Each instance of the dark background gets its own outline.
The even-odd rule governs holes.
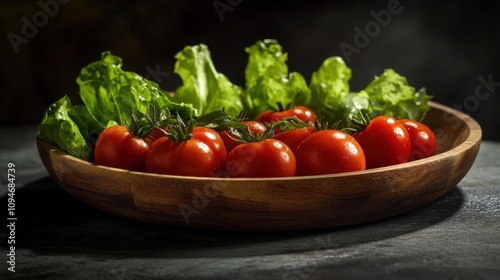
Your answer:
[[[355,27],[362,29],[374,19],[371,11],[387,10],[389,0],[364,2],[348,1],[302,1],[224,0],[133,1],[59,0],[61,4],[52,7],[53,15],[46,14],[47,20],[44,24],[42,3],[59,3],[54,0],[35,1],[1,1],[0,6],[0,29],[2,36],[0,47],[0,87],[1,93],[0,126],[37,124],[46,108],[67,93],[75,104],[79,102],[76,80],[81,68],[100,58],[101,52],[107,50],[123,58],[125,70],[134,71],[157,81],[165,89],[174,91],[181,81],[173,72],[174,55],[186,45],[203,43],[209,46],[216,69],[230,78],[233,83],[244,85],[244,69],[248,58],[243,49],[261,38],[276,38],[289,56],[289,70],[301,72],[307,80],[325,58],[336,55],[345,57],[339,45],[343,42],[354,47]],[[357,91],[363,88],[386,68],[393,68],[408,79],[415,88],[425,87],[435,100],[451,107],[458,106],[481,123],[484,139],[500,141],[499,125],[500,57],[500,1],[419,1],[401,0],[401,13],[392,15],[386,27],[382,27],[359,52],[351,55],[349,65],[352,69],[351,90]],[[26,20],[40,25],[25,43],[19,44],[17,53],[9,40],[8,33],[21,36]],[[476,89],[481,84],[479,76],[496,83],[488,89],[484,86],[477,96]],[[218,13],[214,4],[222,10],[225,3],[229,9]],[[159,76],[151,75],[156,69],[163,73]]]

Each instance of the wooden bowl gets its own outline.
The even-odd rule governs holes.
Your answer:
[[[397,215],[423,205],[445,194],[457,185],[470,169],[478,153],[482,134],[479,124],[467,115],[445,106],[431,102],[431,109],[423,121],[434,130],[438,142],[437,155],[428,158],[403,164],[369,170],[328,175],[279,178],[205,178],[148,174],[101,166],[71,156],[37,138],[38,150],[43,163],[52,177],[63,189],[87,204],[115,215],[147,223],[177,225],[201,228],[230,230],[275,231],[316,229],[363,223]]]

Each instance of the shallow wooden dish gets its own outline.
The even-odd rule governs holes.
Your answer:
[[[37,139],[39,154],[46,168],[52,177],[63,189],[87,204],[115,215],[149,223],[179,225],[201,228],[233,230],[273,231],[316,229],[361,223],[398,215],[427,203],[450,191],[468,172],[478,154],[481,138],[481,129],[477,122],[465,114],[433,102],[424,122],[435,131],[438,142],[438,150],[436,155],[429,158],[399,165],[356,172],[329,175],[267,179],[239,179],[205,178],[159,175],[128,171],[93,164],[68,155],[51,145]]]

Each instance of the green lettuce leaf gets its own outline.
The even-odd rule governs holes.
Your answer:
[[[344,113],[344,107],[346,104],[350,104],[353,96],[347,101],[342,104],[343,98],[347,96],[350,90],[349,81],[351,77],[351,70],[340,57],[331,57],[324,60],[319,69],[312,74],[310,86],[312,98],[308,106],[316,112],[320,116],[324,117],[329,120],[336,122],[341,119]],[[349,108],[349,111],[357,106]]]
[[[68,114],[69,116],[79,128],[80,132],[86,141],[90,150],[91,150],[93,156],[93,150],[98,137],[102,130],[107,127],[96,121],[93,117],[88,110],[86,106],[82,105],[74,105],[69,107],[68,108]]]
[[[311,97],[311,92],[303,76],[297,72],[288,73],[288,67],[286,63],[287,58],[287,54],[282,52],[282,48],[276,40],[267,39],[269,40],[258,41],[253,45],[245,49],[249,56],[248,62],[245,71],[246,87],[243,98],[243,102],[248,118],[253,118],[262,112],[276,107],[276,103],[279,102],[285,106],[304,105],[308,103]]]
[[[179,113],[182,117],[191,118],[194,114],[194,110],[190,105],[173,103],[165,92],[160,89],[159,85],[133,72],[126,71],[122,70],[122,59],[113,55],[109,52],[103,52],[100,60],[92,63],[82,69],[77,81],[80,88],[80,97],[87,108],[91,116],[104,127],[106,126],[109,121],[113,120],[122,125],[129,121],[134,112],[139,118],[144,116],[148,107],[155,98],[158,101],[161,107],[165,107],[174,113]]]
[[[286,63],[288,55],[282,52],[282,46],[275,40],[271,39],[267,39],[262,41],[258,41],[252,46],[245,48],[245,50],[249,55],[248,62],[245,70],[246,88],[251,88],[256,84],[258,79],[262,77],[271,78],[277,80],[281,79],[284,76],[288,76],[288,67]]]
[[[428,103],[432,98],[432,96],[427,95],[425,88],[423,88],[416,92],[415,88],[409,85],[406,78],[398,74],[392,69],[386,69],[383,74],[375,78],[364,90],[368,95],[373,107],[370,117],[373,117],[379,115],[387,115],[399,119],[407,118],[417,120],[422,120],[426,113],[430,108]]]
[[[398,74],[392,69],[386,69],[383,74],[375,78],[361,92],[350,92],[349,81],[351,77],[351,70],[340,57],[331,57],[324,60],[319,69],[312,74],[310,86],[312,97],[308,106],[315,111],[317,115],[331,123],[339,123],[338,128],[351,127],[353,119],[361,119],[362,115],[372,118],[379,115],[387,115],[400,119],[407,118],[421,121],[430,108],[428,103],[433,97],[426,94],[425,87],[415,92],[415,88],[409,85],[406,78]]]
[[[67,153],[73,156],[90,161],[92,158],[92,151],[75,121],[71,118],[69,113],[72,109],[72,105],[68,96],[65,96],[54,103],[47,109],[42,118],[41,124],[39,126],[39,137],[46,142],[54,144]]]
[[[197,110],[198,115],[200,115],[224,108],[231,115],[237,116],[242,109],[241,96],[241,88],[231,83],[227,77],[222,74],[217,72],[211,58],[210,51],[206,45],[201,44],[194,46],[187,46],[174,57],[177,59],[175,66],[174,72],[178,74],[183,81],[183,85],[177,88],[173,99],[174,101],[188,103],[192,104]]]

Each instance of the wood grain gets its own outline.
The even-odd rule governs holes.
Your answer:
[[[268,179],[264,178],[253,179],[203,178],[149,174],[129,171],[97,165],[70,156],[50,144],[37,139],[38,150],[45,167],[54,180],[66,191],[89,205],[115,215],[148,223],[179,225],[199,228],[254,231],[282,231],[326,228],[368,222],[397,215],[423,205],[445,194],[457,185],[470,169],[478,153],[481,140],[481,129],[477,122],[465,114],[445,106],[431,102],[431,109],[424,120],[435,132],[438,143],[438,153],[429,158],[408,163],[358,172],[327,175]]]

